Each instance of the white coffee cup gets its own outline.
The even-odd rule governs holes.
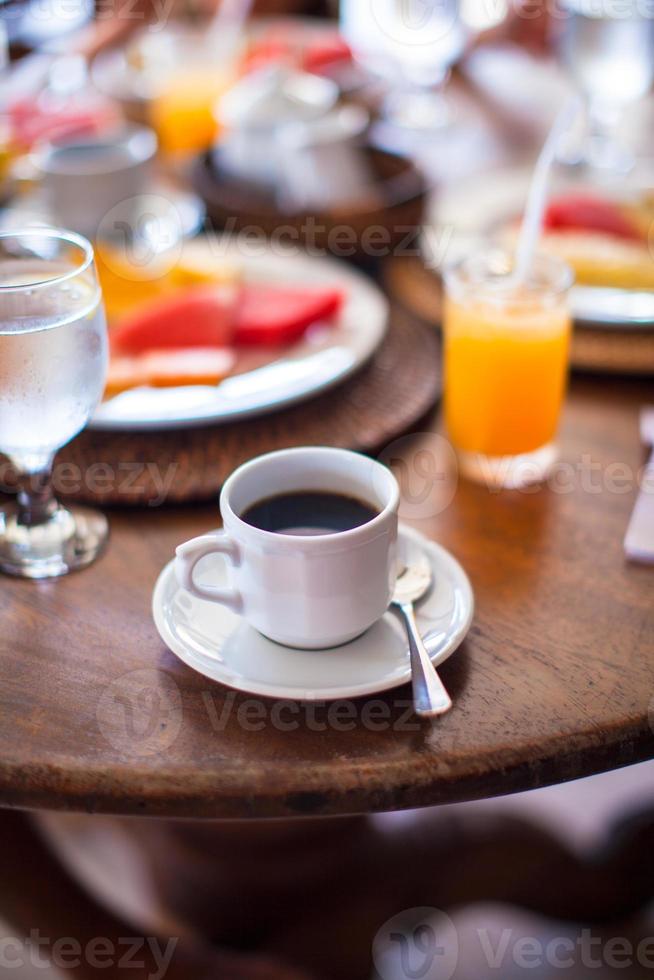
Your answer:
[[[399,487],[390,470],[366,456],[323,446],[281,450],[257,458],[237,469],[224,485],[219,502],[225,530],[208,534],[178,547],[175,568],[179,584],[196,597],[219,603],[241,615],[267,638],[288,646],[317,650],[346,643],[364,632],[386,612],[395,585]],[[256,502],[282,494],[307,491],[350,495],[372,506],[377,514],[371,521],[347,531],[305,536],[265,531],[246,523],[240,516]],[[215,553],[225,555],[231,566],[231,588],[198,584],[194,581],[194,570],[202,558]]]
[[[145,127],[127,124],[103,136],[80,137],[41,144],[32,155],[32,164],[42,186],[46,201],[54,221],[94,240],[102,225],[110,219],[110,232],[118,237],[127,229],[133,232],[135,200],[149,189],[152,175],[152,166],[157,150],[157,137],[153,130]]]

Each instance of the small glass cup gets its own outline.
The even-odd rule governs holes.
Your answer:
[[[16,500],[0,508],[0,570],[13,575],[35,579],[55,577],[89,564],[98,556],[108,537],[108,523],[101,513],[85,508],[65,508],[55,500],[52,484],[52,468],[55,452],[72,439],[85,425],[102,397],[107,368],[108,346],[104,313],[91,244],[82,237],[67,231],[35,228],[0,234],[0,451],[8,457],[17,473],[18,491]]]
[[[654,17],[635,0],[606,0],[602,4],[590,0],[564,0],[554,26],[554,37],[561,61],[585,98],[587,110],[587,130],[580,145],[566,151],[561,162],[587,166],[624,175],[634,168],[636,160],[633,150],[621,136],[620,125],[626,110],[648,93],[654,80]]]
[[[535,257],[527,281],[519,284],[511,277],[512,259],[507,253],[490,247],[463,260],[445,273],[444,340],[444,396],[446,428],[458,455],[461,474],[490,486],[515,488],[543,480],[556,457],[555,438],[566,385],[571,321],[567,296],[574,277],[569,267],[558,259],[540,254]]]
[[[470,29],[463,17],[459,0],[387,0],[381,3],[376,0],[339,0],[340,31],[365,69],[388,82],[388,90],[384,99],[383,116],[388,125],[382,127],[382,133],[389,128],[387,140],[397,142],[405,131],[404,141],[414,146],[418,137],[432,138],[440,132],[450,134],[453,127],[452,113],[444,92],[452,67],[463,53],[468,42]]]

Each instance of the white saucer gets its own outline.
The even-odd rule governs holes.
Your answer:
[[[184,663],[210,679],[247,693],[274,698],[307,701],[324,701],[368,695],[401,685],[410,679],[407,639],[403,626],[395,614],[390,611],[361,637],[344,646],[328,650],[308,651],[287,648],[265,638],[235,614],[216,604],[195,598],[178,587],[171,561],[160,574],[153,595],[153,617],[159,633],[164,642]],[[465,637],[473,618],[474,600],[471,585],[461,566],[445,549],[406,527],[400,527],[400,552],[405,562],[413,549],[421,548],[428,554],[434,573],[434,586],[417,608],[418,623],[433,663],[439,665],[454,652]],[[209,580],[214,584],[227,580],[228,572],[223,557],[214,555],[206,558],[198,568],[198,582]]]

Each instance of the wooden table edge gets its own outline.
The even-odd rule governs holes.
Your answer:
[[[336,788],[328,765],[313,768],[309,762],[277,772],[276,791],[272,791],[268,773],[209,772],[187,778],[181,769],[173,769],[158,776],[144,769],[141,793],[134,793],[139,764],[114,766],[110,769],[74,768],[67,759],[60,765],[29,766],[19,760],[0,760],[0,807],[188,819],[242,819],[343,816],[465,802],[527,791],[620,768],[654,758],[654,735],[648,724],[613,733],[609,741],[605,732],[593,731],[557,739],[545,750],[526,759],[510,752],[490,754],[475,769],[448,779],[447,774],[436,775],[428,769],[407,773],[404,761],[376,776],[353,760],[349,770],[339,770],[340,785]],[[570,743],[562,752],[559,741]]]

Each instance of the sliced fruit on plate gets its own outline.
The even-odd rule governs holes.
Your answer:
[[[28,96],[12,101],[3,113],[11,128],[13,142],[23,150],[28,150],[41,141],[95,135],[106,131],[117,124],[119,116],[115,107],[105,100],[85,96],[80,99],[62,99],[54,95],[50,96],[47,89],[36,96]]]
[[[251,44],[242,60],[240,68],[244,75],[261,69],[284,64],[294,65],[297,60],[297,56],[289,42],[279,37],[264,37]]]
[[[111,336],[112,348],[116,353],[136,354],[153,349],[208,347],[225,347],[231,343],[234,335],[235,315],[239,291],[230,286],[213,285],[192,287],[154,300],[146,306],[123,318],[113,330]]]
[[[217,285],[192,287],[157,298],[121,319],[112,331],[112,347],[116,353],[135,354],[154,348],[171,348],[240,345],[280,346],[295,341],[314,323],[332,321],[342,306],[343,294],[339,289],[283,287],[256,284],[237,288]]]
[[[107,318],[110,325],[136,309],[169,292],[170,288],[165,267],[160,270],[153,263],[149,263],[147,269],[128,262],[124,256],[115,249],[101,243],[96,243],[96,265],[102,291]]]
[[[313,324],[331,322],[342,306],[343,293],[335,288],[303,288],[262,285],[224,286],[215,284],[182,288],[159,296],[122,318],[110,331],[112,356],[105,394],[109,397],[127,389],[144,385],[157,387],[199,384],[215,384],[228,374],[235,362],[235,354],[230,345],[274,347],[294,342]]]
[[[571,265],[580,284],[621,289],[654,289],[654,260],[646,246],[637,242],[621,240],[609,235],[578,232],[549,232],[543,239],[543,250],[555,255]]]
[[[308,72],[320,73],[338,64],[350,62],[352,58],[352,52],[346,41],[338,33],[323,39],[317,39],[307,47],[304,55],[302,68]]]
[[[143,357],[113,356],[110,359],[105,384],[104,397],[109,398],[130,389],[149,385],[143,362]]]
[[[216,260],[213,255],[207,254],[204,250],[189,254],[184,254],[170,271],[169,276],[171,283],[176,287],[185,287],[211,283],[230,284],[238,283],[241,276],[241,271],[235,263],[229,263],[222,260]]]
[[[241,63],[241,70],[244,74],[271,66],[286,65],[312,73],[321,74],[334,66],[352,61],[352,52],[346,41],[336,32],[309,32],[299,26],[294,29],[285,23],[268,31],[251,43]]]
[[[117,323],[121,318],[137,311],[159,297],[170,295],[173,291],[193,286],[213,284],[236,285],[240,279],[240,269],[236,263],[227,262],[189,246],[180,259],[171,267],[166,254],[155,256],[145,262],[136,260],[127,249],[104,243],[96,243],[96,260],[107,315],[110,325]]]
[[[235,362],[235,355],[230,349],[217,347],[154,350],[135,356],[125,356],[111,357],[104,397],[110,397],[132,388],[144,386],[157,387],[179,387],[187,385],[216,385],[228,375]]]
[[[546,231],[541,240],[540,246],[543,252],[553,255],[569,264],[573,269],[577,283],[582,285],[631,290],[654,290],[654,258],[643,241],[629,240],[603,232],[570,229]],[[517,226],[504,229],[500,237],[502,244],[509,249],[515,248],[518,232]]]
[[[244,285],[238,305],[235,323],[234,343],[242,345],[278,346],[296,341],[313,323],[330,323],[341,309],[344,297],[340,289],[329,287],[316,287],[312,288],[257,285]]]
[[[642,240],[646,242],[651,241],[654,235],[654,194],[651,192],[642,194],[640,198],[626,202],[623,206],[623,210],[625,214],[639,232]]]
[[[148,383],[154,387],[165,387],[191,385],[215,385],[224,379],[233,367],[236,359],[232,350],[228,348],[194,348],[181,350],[153,350],[143,356],[145,370],[148,377]]]
[[[640,228],[627,207],[623,207],[617,202],[589,194],[569,194],[557,197],[549,203],[544,220],[544,226],[546,230],[564,231],[568,229],[602,233],[623,239],[642,242],[643,236]]]

